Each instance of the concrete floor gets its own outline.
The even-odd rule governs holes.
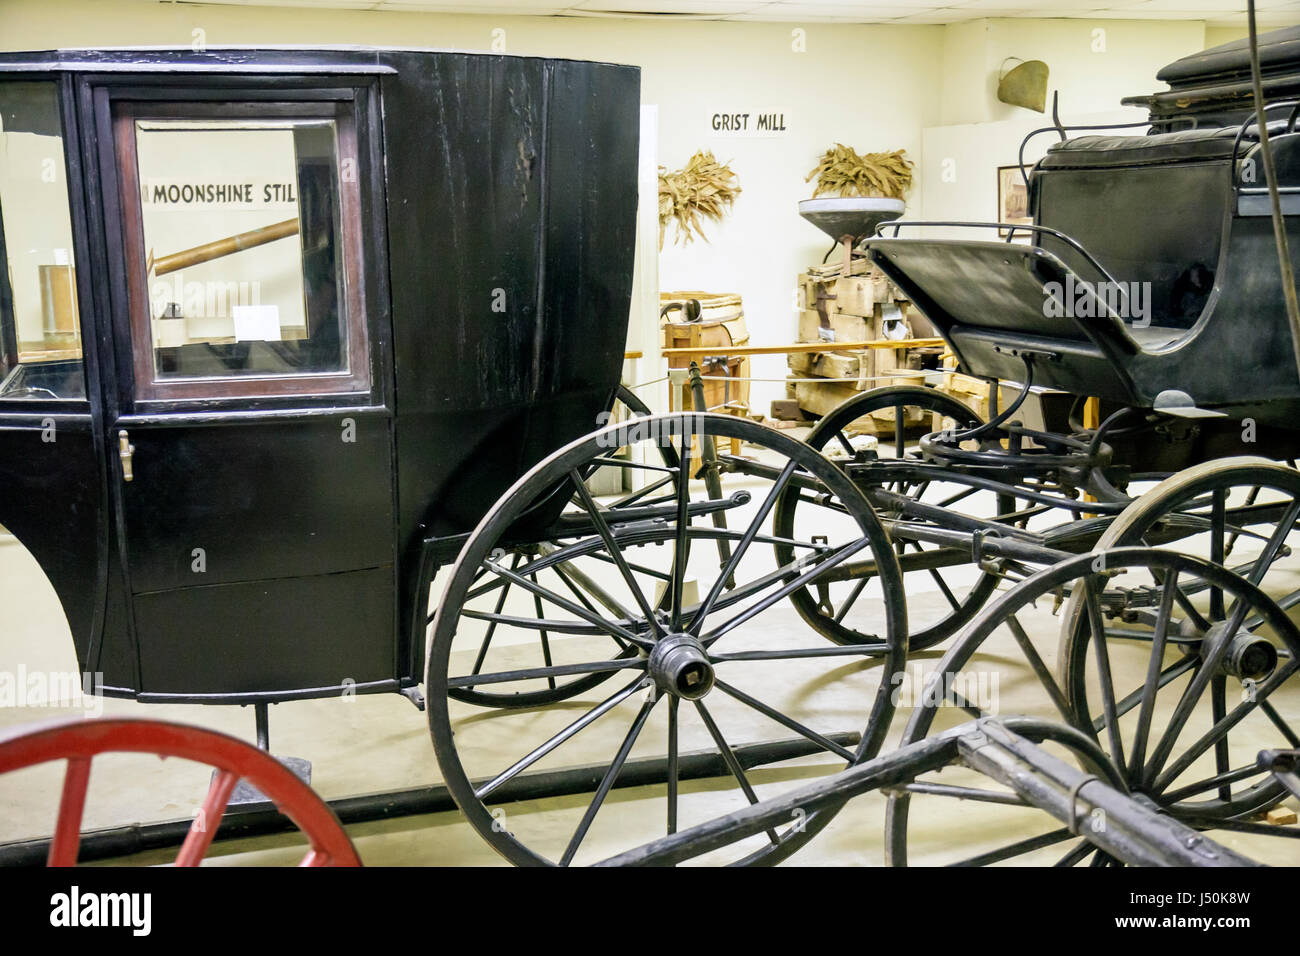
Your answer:
[[[272,708],[273,751],[309,759],[314,766],[313,786],[325,799],[432,784],[440,780],[425,717],[401,696],[383,696],[285,703]],[[0,535],[0,607],[6,610],[0,637],[0,671],[76,671],[70,639],[57,599],[27,551],[11,537]],[[201,802],[209,779],[207,768],[149,757],[120,757],[97,762],[85,817],[86,829],[187,818]],[[745,690],[809,722],[817,730],[858,729],[880,678],[877,666],[848,660],[828,671],[747,667]],[[349,828],[361,856],[368,865],[498,865],[502,862],[457,811]],[[951,801],[922,813],[917,800],[909,846],[913,863],[942,862],[1056,827],[1036,811]],[[805,865],[878,865],[883,862],[884,796],[874,794],[854,800],[793,862]],[[583,860],[594,860],[662,834],[662,789],[646,788],[614,791],[584,847]],[[49,834],[63,768],[51,765],[0,778],[0,842]],[[988,643],[971,668],[995,676],[998,712],[1043,711],[1032,674],[1006,635]],[[125,701],[95,701],[105,715],[131,715],[190,722],[253,740],[253,712],[239,708],[141,705]],[[564,839],[588,803],[585,796],[511,805],[509,826]],[[213,865],[270,865],[296,862],[303,850],[298,838],[287,836],[217,844],[208,860]],[[745,639],[777,646],[809,646],[819,640],[786,604],[745,624]],[[683,826],[744,805],[728,779],[683,786]],[[760,797],[835,769],[830,759],[809,758],[751,774]],[[1219,833],[1216,838],[1240,851],[1275,863],[1300,863],[1296,842]],[[596,725],[580,747],[554,762],[562,766],[611,752],[631,718]],[[489,717],[465,721],[457,733],[465,748],[499,756],[511,745]],[[718,723],[748,739],[781,739],[790,735],[749,711],[731,710],[717,704]],[[1047,606],[1020,617],[1049,666],[1054,665],[1059,622]],[[0,707],[0,726],[8,727],[86,712],[67,705],[47,708]],[[907,598],[914,618],[937,613],[942,598],[937,588],[911,584]],[[1124,661],[1122,652],[1115,663],[1125,689],[1140,683],[1144,657]],[[1266,724],[1242,735],[1243,751],[1281,744]],[[539,734],[553,721],[573,719],[575,702],[537,717]],[[1274,699],[1284,714],[1300,711],[1300,696],[1292,686]],[[931,670],[942,654],[942,649],[912,655],[910,670]],[[170,861],[169,853],[150,853],[114,862],[145,865]],[[901,706],[891,727],[889,748],[893,748],[910,712]],[[602,685],[580,699],[594,704],[610,692]],[[702,736],[683,725],[683,752]],[[962,769],[945,771],[944,783],[963,784]],[[965,718],[955,709],[940,720],[953,724]],[[638,698],[619,711],[634,714]]]

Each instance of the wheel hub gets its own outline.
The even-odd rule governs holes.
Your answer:
[[[1230,675],[1244,680],[1259,681],[1268,677],[1275,670],[1278,660],[1277,649],[1270,641],[1247,631],[1241,631],[1233,637],[1224,656],[1224,668]]]
[[[699,700],[708,694],[715,682],[714,670],[702,643],[691,634],[668,634],[654,646],[649,657],[648,672],[661,691],[688,700]]]

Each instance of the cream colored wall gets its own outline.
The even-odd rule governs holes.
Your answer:
[[[1207,49],[1247,37],[1247,31],[1245,27],[1214,27],[1206,26],[1205,48]]]
[[[1016,163],[1019,144],[1030,130],[1050,125],[1051,91],[1060,90],[1060,115],[1065,124],[1133,123],[1145,119],[1145,111],[1119,107],[1123,96],[1152,92],[1163,87],[1154,76],[1165,64],[1206,47],[1206,27],[1199,21],[988,20],[945,27],[945,50],[958,49],[961,55],[945,58],[945,89],[957,91],[943,105],[944,124],[924,130],[920,175],[926,186],[921,211],[925,219],[990,221],[997,218],[997,167]],[[1046,115],[997,101],[997,79],[1007,57],[1044,60],[1050,68]],[[1053,139],[1049,134],[1032,139],[1024,157],[1028,163],[1038,159]]]

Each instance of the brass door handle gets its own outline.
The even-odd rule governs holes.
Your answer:
[[[119,456],[122,465],[123,481],[128,482],[133,481],[133,454],[136,448],[130,443],[128,433],[125,429],[118,432],[119,446]]]

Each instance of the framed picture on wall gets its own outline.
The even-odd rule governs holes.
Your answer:
[[[1029,213],[1027,188],[1018,165],[998,166],[997,197],[998,223],[1032,224],[1032,218]],[[1016,233],[1016,239],[1028,239],[1031,233]],[[1011,230],[999,229],[999,237],[1006,237]]]

